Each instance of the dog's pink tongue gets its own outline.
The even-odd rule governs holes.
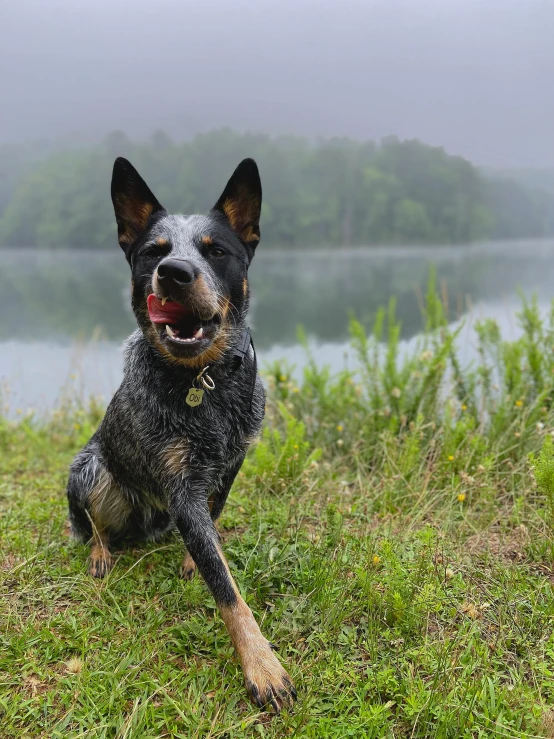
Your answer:
[[[153,323],[171,324],[177,322],[181,319],[191,314],[191,311],[178,303],[171,301],[167,301],[164,306],[159,299],[153,293],[148,295],[147,301],[147,305],[150,318]]]

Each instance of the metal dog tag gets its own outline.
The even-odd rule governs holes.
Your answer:
[[[190,406],[194,407],[199,405],[202,403],[203,399],[204,390],[195,388],[196,387],[191,387],[188,392],[186,399],[186,403]]]

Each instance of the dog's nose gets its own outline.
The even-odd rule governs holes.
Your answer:
[[[191,262],[184,260],[171,258],[162,261],[157,268],[158,280],[162,285],[170,285],[172,282],[181,285],[188,285],[195,280],[197,271]]]

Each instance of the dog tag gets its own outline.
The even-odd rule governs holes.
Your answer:
[[[186,403],[190,406],[194,407],[201,404],[203,399],[204,390],[195,388],[196,387],[191,387],[188,392],[186,399]]]

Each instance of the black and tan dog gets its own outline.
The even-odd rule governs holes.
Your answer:
[[[259,240],[261,185],[256,162],[246,159],[237,168],[209,216],[168,215],[131,164],[120,157],[113,166],[112,193],[120,243],[132,270],[132,304],[139,328],[127,341],[123,382],[112,399],[100,427],[71,465],[68,487],[69,513],[74,534],[92,544],[89,573],[102,578],[113,567],[112,545],[128,538],[155,538],[176,526],[188,550],[181,571],[188,580],[197,568],[213,594],[241,662],[249,695],[259,707],[270,704],[277,710],[295,697],[295,689],[236,587],[222,551],[214,523],[220,514],[249,445],[261,427],[265,400],[245,322],[249,297],[247,272]]]

